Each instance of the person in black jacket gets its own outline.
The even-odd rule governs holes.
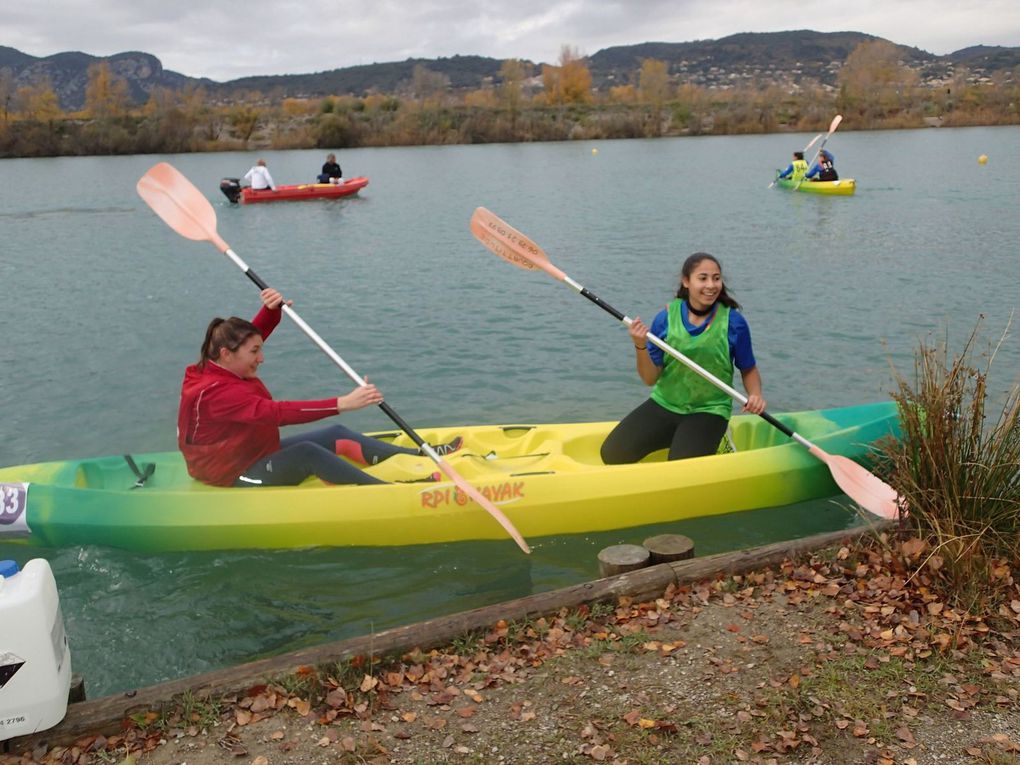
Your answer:
[[[834,167],[834,156],[828,151],[822,148],[816,161],[808,171],[805,176],[805,180],[830,181],[834,181],[840,179]]]
[[[343,181],[341,168],[337,162],[335,154],[331,153],[327,156],[326,161],[322,167],[322,171],[317,180],[321,183],[340,183]]]

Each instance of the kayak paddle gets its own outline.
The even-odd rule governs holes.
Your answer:
[[[830,124],[830,128],[811,161],[808,165],[809,169],[817,160],[821,152],[828,140],[838,127],[843,119],[841,114],[837,114]],[[803,182],[803,178],[794,186],[796,191]]]
[[[544,252],[538,245],[485,208],[479,207],[473,213],[470,224],[472,233],[484,246],[498,256],[516,266],[528,270],[542,270],[559,281],[563,282],[629,327],[633,320],[608,304],[552,264]],[[898,517],[900,508],[895,490],[852,460],[842,456],[829,454],[766,412],[762,412],[759,416],[807,449],[813,455],[827,465],[835,482],[845,494],[866,510],[883,519],[894,519]],[[646,339],[742,404],[746,404],[748,398],[692,361],[659,338],[648,332]]]
[[[210,202],[184,175],[168,163],[158,163],[142,176],[136,187],[141,197],[164,222],[180,235],[193,240],[210,242],[233,262],[262,290],[269,286],[237,255],[217,233],[215,212]],[[530,548],[506,516],[461,476],[385,402],[377,405],[465,494],[487,511],[510,535],[525,553],[530,553]],[[351,367],[289,306],[284,303],[282,309],[320,349],[351,379],[359,386],[366,386],[366,381]]]

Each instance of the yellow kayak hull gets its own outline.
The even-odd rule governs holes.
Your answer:
[[[203,485],[189,478],[179,452],[132,455],[139,468],[151,462],[156,468],[143,487],[132,489],[136,476],[122,456],[38,464],[0,469],[5,512],[0,515],[0,540],[47,546],[95,544],[144,551],[333,546],[393,546],[508,538],[486,511],[460,493],[451,481],[398,483],[426,477],[437,468],[427,457],[398,455],[367,470],[390,484],[366,486],[328,486],[313,478],[298,487],[220,488]],[[459,434],[465,438],[464,448],[447,458],[451,465],[504,512],[525,538],[601,531],[795,503],[839,493],[825,465],[760,418],[740,414],[731,423],[735,452],[668,463],[660,452],[635,465],[602,465],[598,451],[613,422],[536,425],[450,427],[418,430],[430,443],[442,443]],[[776,415],[778,419],[831,454],[865,460],[874,440],[899,433],[895,403],[888,402],[844,408]],[[406,435],[386,432],[378,436],[409,446]]]
[[[791,180],[778,178],[775,182],[780,188],[807,193],[830,195],[848,196],[855,194],[856,184],[855,179],[842,179],[834,181],[814,181],[806,180],[799,183]]]

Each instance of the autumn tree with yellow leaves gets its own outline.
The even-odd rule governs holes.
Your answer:
[[[58,99],[49,80],[45,79],[32,85],[23,86],[17,89],[16,98],[19,113],[23,118],[34,121],[51,123],[62,115]]]
[[[854,115],[862,127],[875,120],[895,117],[908,109],[913,101],[913,92],[919,81],[918,74],[902,61],[899,49],[891,43],[883,40],[874,40],[859,44],[849,55],[838,76],[840,91],[837,105],[841,113]]]
[[[85,109],[86,115],[99,120],[119,117],[124,115],[128,110],[130,101],[128,87],[126,81],[113,75],[108,62],[104,60],[90,65],[88,72],[88,81],[85,93]]]
[[[645,59],[640,70],[638,91],[641,102],[648,105],[650,109],[650,134],[658,137],[663,131],[663,109],[670,95],[670,83],[667,64],[661,60]]]
[[[551,105],[586,104],[592,102],[591,91],[592,79],[590,71],[577,49],[566,46],[562,47],[558,66],[543,65],[542,74],[546,102]]]

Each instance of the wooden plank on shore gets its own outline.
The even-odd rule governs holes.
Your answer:
[[[343,661],[358,656],[399,656],[418,647],[425,650],[445,645],[466,633],[490,628],[501,619],[510,621],[535,618],[586,603],[617,600],[621,595],[643,602],[660,596],[668,585],[745,572],[775,564],[810,551],[892,528],[896,522],[882,521],[871,525],[695,559],[664,563],[613,576],[355,638],[325,644],[224,669],[69,705],[66,717],[58,726],[42,732],[9,740],[2,749],[14,753],[30,752],[39,745],[68,745],[85,734],[113,734],[121,730],[121,721],[135,713],[161,709],[175,698],[187,692],[198,698],[218,699],[239,693],[254,685],[296,672],[300,667]]]

